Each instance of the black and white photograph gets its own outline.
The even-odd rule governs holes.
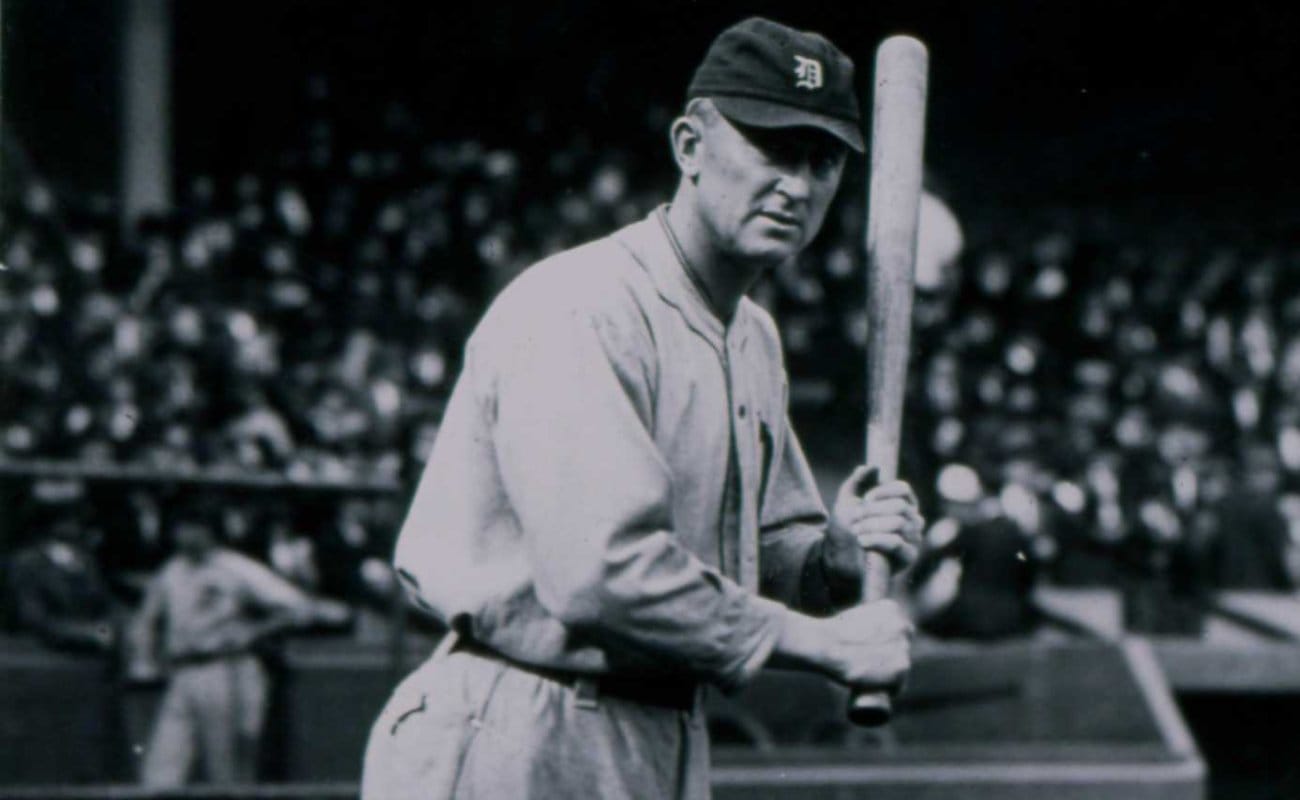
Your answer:
[[[0,0],[0,797],[15,800],[1028,800],[1300,800],[1300,141],[1300,8],[1286,3],[886,0],[447,3],[383,0]]]

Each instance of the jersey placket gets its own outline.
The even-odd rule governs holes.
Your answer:
[[[727,532],[729,545],[732,549],[730,562],[735,571],[730,574],[743,586],[753,591],[758,591],[757,526],[757,506],[759,498],[755,497],[758,471],[755,425],[756,411],[753,405],[751,376],[743,370],[745,339],[743,331],[732,328],[725,336],[723,364],[727,381],[731,439],[731,459],[735,464],[732,490],[735,494],[736,524]]]
[[[660,246],[664,249],[658,258],[651,257],[651,263],[671,264],[672,277],[666,282],[677,288],[664,296],[682,315],[687,324],[708,343],[718,356],[724,379],[729,437],[729,446],[723,496],[718,520],[719,542],[718,552],[721,571],[749,590],[758,592],[757,467],[757,437],[753,423],[754,411],[750,406],[752,387],[749,374],[735,369],[736,364],[744,364],[743,354],[747,339],[745,323],[735,316],[729,324],[724,323],[709,301],[707,289],[700,283],[666,221],[666,206],[655,214],[664,237]],[[676,300],[679,295],[688,298],[683,303]]]

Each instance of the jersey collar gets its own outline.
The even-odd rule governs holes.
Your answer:
[[[744,323],[747,316],[746,299],[742,297],[729,330],[722,322],[678,255],[670,239],[666,218],[667,204],[662,204],[643,220],[625,229],[618,237],[622,243],[650,275],[661,298],[678,311],[689,326],[707,340],[721,355],[725,350],[725,340],[730,335],[738,344],[746,327]]]

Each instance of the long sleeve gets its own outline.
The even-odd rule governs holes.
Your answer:
[[[314,598],[258,561],[228,552],[227,557],[237,572],[242,590],[247,600],[255,607],[284,618],[287,624],[304,625],[312,621],[314,610]]]
[[[149,676],[157,672],[157,664],[161,654],[158,644],[158,633],[166,611],[164,580],[164,573],[161,571],[150,579],[143,599],[139,608],[132,617],[127,628],[129,670],[137,677]]]
[[[858,602],[861,596],[861,578],[857,575],[841,575],[829,572],[824,566],[823,545],[828,516],[802,448],[787,417],[784,445],[773,457],[770,481],[761,505],[760,536],[761,592],[805,613],[819,615],[828,614]]]
[[[648,332],[624,321],[594,317],[581,309],[533,313],[525,328],[491,358],[495,418],[493,435],[503,487],[523,532],[540,604],[568,627],[599,640],[636,649],[732,689],[761,668],[773,648],[784,608],[750,593],[706,565],[676,540],[673,530],[672,476],[651,435],[654,368],[649,362]]]

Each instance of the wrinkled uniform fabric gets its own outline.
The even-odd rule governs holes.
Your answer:
[[[391,800],[427,800],[431,798],[704,798],[709,796],[707,731],[701,707],[685,712],[614,698],[597,698],[595,706],[584,706],[576,689],[468,652],[448,652],[443,647],[400,685],[375,724],[364,767],[362,797]]]
[[[305,620],[311,614],[312,598],[258,562],[233,551],[218,549],[199,565],[177,556],[168,561],[151,582],[140,614],[146,626],[162,622],[164,655],[172,664],[167,687],[154,724],[142,766],[142,783],[155,787],[177,786],[185,782],[198,760],[209,782],[255,781],[257,750],[264,724],[269,694],[269,679],[260,660],[248,651],[258,612],[287,613]]]
[[[802,451],[787,422],[787,386],[777,330],[767,313],[745,298],[726,327],[712,311],[674,252],[661,208],[644,221],[530,267],[497,298],[467,343],[464,365],[396,547],[395,564],[416,599],[462,635],[517,662],[590,675],[675,676],[732,690],[744,684],[767,661],[776,640],[783,604],[824,613],[857,598],[833,596],[819,568],[826,514]],[[603,697],[595,709],[573,710],[575,689],[498,663],[443,649],[400,686],[372,730],[362,789],[366,797],[707,797],[707,739],[698,706],[691,714]],[[725,505],[729,472],[735,476],[730,523]],[[496,669],[504,675],[497,684],[480,674]]]

